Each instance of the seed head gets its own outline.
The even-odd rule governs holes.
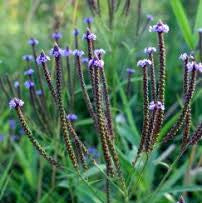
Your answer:
[[[73,51],[73,55],[76,56],[80,56],[84,55],[84,52],[81,50],[77,50],[77,49]]]
[[[32,46],[34,46],[38,44],[40,42],[38,40],[34,38],[30,38],[28,41],[28,44]]]
[[[148,47],[144,49],[144,53],[149,55],[153,53],[154,52],[156,52],[156,48],[154,47]]]
[[[10,109],[17,108],[18,107],[22,107],[24,104],[25,103],[21,100],[17,98],[14,98],[10,100],[9,105]]]
[[[58,40],[62,38],[62,33],[58,32],[54,32],[53,34],[52,32],[52,37],[54,40]]]
[[[65,117],[70,121],[73,122],[77,120],[78,119],[77,115],[73,114],[69,114]]]
[[[22,59],[28,62],[33,60],[33,56],[31,55],[25,55],[21,58],[24,58]]]
[[[25,74],[23,75],[30,76],[34,73],[34,72],[35,71],[31,68],[29,69],[23,73]]]
[[[36,60],[39,65],[43,63],[45,63],[49,60],[51,59],[47,56],[46,56],[44,52],[40,52],[42,53],[38,56]]]
[[[25,82],[24,85],[27,89],[32,89],[30,88],[34,87],[34,83],[31,81],[29,80]]]
[[[151,61],[147,59],[142,59],[144,60],[140,60],[137,62],[137,66],[144,67],[152,64],[152,62]]]
[[[149,27],[149,31],[152,32],[164,33],[168,33],[169,31],[169,26],[165,24],[163,24],[160,20],[157,24]]]
[[[153,111],[154,110],[158,109],[165,110],[165,108],[163,104],[159,101],[156,102],[152,101],[151,103],[150,101],[149,108],[149,109]]]

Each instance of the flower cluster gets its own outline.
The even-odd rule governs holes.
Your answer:
[[[96,35],[95,34],[90,32],[91,33],[86,33],[83,35],[83,39],[91,40],[95,41],[96,39]]]
[[[77,115],[73,114],[68,114],[66,117],[66,119],[72,122],[76,121],[78,119]]]
[[[72,50],[68,49],[70,48],[66,48],[63,50],[63,54],[61,55],[65,56],[69,56],[73,54]]]
[[[149,109],[153,111],[154,110],[158,109],[165,110],[165,108],[163,104],[159,101],[156,102],[152,101],[151,103],[150,101],[149,108]]]
[[[75,28],[73,32],[73,34],[74,36],[78,36],[79,34],[79,30]]]
[[[31,55],[25,55],[21,58],[24,58],[22,59],[28,62],[33,60],[33,56]]]
[[[103,68],[104,66],[104,61],[102,60],[96,59],[98,58],[94,58],[90,60],[88,64],[88,67],[92,67],[92,66],[100,68]]]
[[[52,38],[55,40],[58,40],[62,38],[62,34],[59,32],[55,32],[52,34]]]
[[[37,58],[36,60],[39,65],[43,63],[45,63],[49,60],[51,59],[47,56],[46,56],[44,52],[42,52]]]
[[[41,96],[42,94],[42,90],[36,90],[36,95]]]
[[[198,63],[198,65],[196,62],[192,61],[192,62],[187,63],[188,72],[190,72],[194,70],[194,69],[199,71],[202,72],[202,63]]]
[[[14,87],[17,88],[18,88],[20,84],[19,85],[19,81],[15,81],[14,83]]]
[[[56,45],[55,44],[54,48],[51,49],[49,53],[51,56],[58,57],[63,55],[64,51],[61,49]]]
[[[10,100],[9,105],[10,109],[12,109],[18,107],[22,107],[24,104],[25,103],[21,100],[17,98],[14,98]]]
[[[148,14],[147,16],[146,16],[148,21],[152,21],[154,17],[153,16]]]
[[[154,47],[148,47],[144,49],[144,53],[149,55],[153,53],[154,52],[156,52],[156,48]]]
[[[23,75],[30,76],[34,73],[34,70],[31,68],[27,70],[23,73],[25,74]]]
[[[32,81],[28,80],[29,81],[25,81],[24,86],[28,89],[32,88],[33,86],[34,88],[34,83]]]
[[[135,73],[135,70],[130,68],[125,69],[127,70],[127,73],[131,75],[131,74]]]
[[[96,49],[95,48],[94,53],[97,57],[101,57],[106,53],[104,49]]]
[[[142,59],[144,60],[140,60],[137,62],[137,66],[144,67],[148,65],[151,65],[153,63],[151,61],[147,59]]]
[[[168,33],[169,31],[169,26],[165,24],[164,25],[161,21],[155,25],[149,27],[149,31],[152,32],[164,33]]]
[[[93,18],[91,17],[87,17],[83,19],[84,23],[89,24],[93,22]]]
[[[77,49],[73,51],[73,55],[76,56],[80,56],[80,57],[85,54],[84,53],[82,50],[77,50]]]
[[[37,39],[33,38],[31,38],[28,40],[28,44],[32,46],[34,46],[38,44],[39,43]]]

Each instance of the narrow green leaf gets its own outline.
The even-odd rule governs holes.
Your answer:
[[[189,23],[184,9],[180,0],[172,0],[170,1],[172,8],[172,9],[175,15],[180,28],[184,38],[186,42],[190,49],[193,49],[194,47],[194,40]]]

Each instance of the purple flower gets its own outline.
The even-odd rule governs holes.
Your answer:
[[[164,33],[168,33],[169,31],[169,26],[165,24],[164,25],[161,21],[155,25],[149,27],[149,31],[152,32]]]
[[[28,62],[33,60],[33,56],[31,55],[25,55],[21,58],[24,58],[22,59]]]
[[[4,135],[0,134],[0,141],[1,143],[4,139]]]
[[[120,113],[116,116],[115,121],[116,119],[116,123],[122,124],[126,123],[126,119],[123,113]]]
[[[156,48],[154,47],[148,47],[144,49],[144,53],[149,55],[153,53],[154,52],[156,52]]]
[[[82,63],[88,63],[89,61],[90,60],[86,57],[84,57],[81,59]]]
[[[73,32],[74,37],[75,36],[78,36],[79,35],[79,31],[76,27]]]
[[[33,38],[31,38],[28,40],[28,44],[32,46],[34,46],[38,44],[39,43],[37,39]]]
[[[77,50],[77,49],[73,51],[73,55],[76,56],[80,56],[80,57],[85,54],[84,53],[82,50]]]
[[[183,197],[181,196],[179,199],[180,200],[176,203],[186,203]]]
[[[42,94],[42,90],[36,90],[36,95],[41,96]]]
[[[12,142],[19,140],[19,137],[15,135],[11,135],[10,139],[12,140],[10,141],[14,141]]]
[[[151,65],[153,63],[151,61],[147,59],[142,59],[144,60],[140,60],[137,62],[137,66],[144,67],[148,65]]]
[[[202,63],[201,62],[197,64],[197,70],[201,72],[202,72]]]
[[[91,24],[93,21],[93,17],[87,17],[83,19],[84,23],[89,24]]]
[[[98,158],[100,155],[98,151],[95,147],[89,147],[88,149],[89,155],[90,153],[92,157],[93,156],[94,159]]]
[[[147,16],[146,16],[148,21],[152,21],[153,20],[153,16],[148,14]]]
[[[56,45],[55,44],[54,48],[51,49],[49,53],[50,55],[56,57],[56,58],[63,55],[63,50],[61,49]]]
[[[127,73],[131,75],[131,74],[135,73],[135,70],[131,69],[132,68],[128,68],[126,69]]]
[[[99,57],[100,55],[100,57],[104,55],[106,53],[104,49],[96,49],[95,51],[94,49],[94,54]]]
[[[29,89],[33,87],[34,87],[34,83],[33,82],[29,80],[28,82],[27,80],[24,84],[24,86],[28,89]]]
[[[52,32],[52,37],[54,40],[58,40],[62,38],[62,34],[59,32],[54,32],[53,34]]]
[[[36,60],[39,65],[43,63],[45,63],[49,60],[51,59],[47,56],[46,56],[44,52],[42,52],[37,58]]]
[[[15,129],[16,127],[16,121],[14,119],[10,119],[9,121],[9,125],[10,129]]]
[[[68,56],[72,55],[72,50],[68,49],[70,48],[65,48],[62,53],[63,56]]]
[[[189,57],[187,53],[184,53],[180,55],[179,58],[180,59],[183,61],[189,60],[188,59]]]
[[[202,33],[202,28],[199,28],[198,31],[200,33]]]
[[[25,74],[23,75],[30,76],[34,73],[34,70],[30,68],[31,69],[29,69],[23,73]]]
[[[149,109],[153,111],[153,110],[158,109],[165,110],[165,108],[163,104],[159,101],[156,102],[152,101],[151,103],[150,101],[149,108]]]
[[[87,33],[83,34],[83,39],[86,39],[95,41],[96,39],[96,35],[95,34],[90,32],[91,33]]]
[[[195,68],[198,69],[198,65],[194,62],[190,62],[186,64],[188,65],[187,66],[188,72],[189,72],[193,71]]]
[[[94,58],[90,60],[88,64],[88,67],[92,67],[92,66],[100,68],[103,68],[104,66],[104,61],[102,60],[96,59],[98,58]]]
[[[66,116],[67,120],[68,120],[72,122],[76,121],[78,119],[77,115],[73,114],[69,114]]]
[[[15,81],[14,83],[14,87],[17,88],[18,88],[20,84],[19,85],[19,81]]]
[[[24,104],[25,103],[21,100],[17,98],[14,98],[10,100],[9,105],[10,109],[12,109],[18,107],[22,107]]]

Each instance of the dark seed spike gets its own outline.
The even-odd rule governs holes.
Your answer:
[[[68,153],[74,167],[74,168],[78,170],[78,163],[72,146],[71,143],[68,131],[67,124],[65,116],[65,112],[63,103],[62,98],[62,89],[61,82],[62,78],[61,71],[61,60],[60,56],[56,57],[55,56],[56,70],[56,90],[58,103],[60,118],[61,125],[65,142]],[[58,49],[60,48],[56,45],[55,44],[54,49]]]
[[[40,154],[52,165],[57,166],[55,167],[60,167],[60,166],[56,160],[47,154],[47,153],[44,149],[33,136],[31,131],[28,126],[26,122],[23,114],[20,108],[21,107],[16,107],[16,111],[22,127],[24,131],[33,145]]]
[[[96,105],[96,109],[98,121],[99,132],[100,134],[102,146],[103,151],[106,163],[107,170],[109,170],[109,172],[112,176],[114,174],[113,169],[113,167],[111,157],[109,150],[109,148],[107,142],[105,127],[105,122],[103,117],[102,104],[101,102],[102,98],[100,88],[100,76],[99,67],[94,67],[95,69],[95,81],[96,99],[95,97]]]
[[[197,128],[195,132],[193,134],[191,138],[189,143],[192,145],[197,144],[202,137],[202,122]]]
[[[103,89],[103,94],[106,111],[106,115],[107,125],[108,132],[110,136],[110,137],[114,139],[115,137],[114,131],[113,128],[113,124],[111,111],[110,106],[111,106],[110,104],[110,100],[108,92],[107,82],[105,73],[104,68],[105,67],[103,67],[100,72],[101,78]]]
[[[188,112],[192,97],[193,97],[193,94],[195,90],[196,78],[196,68],[194,68],[192,72],[192,76],[191,76],[189,88],[185,98],[185,101],[184,106],[182,112],[175,125],[171,128],[170,128],[163,141],[166,142],[171,139],[175,136],[182,126],[186,117],[187,113]]]

